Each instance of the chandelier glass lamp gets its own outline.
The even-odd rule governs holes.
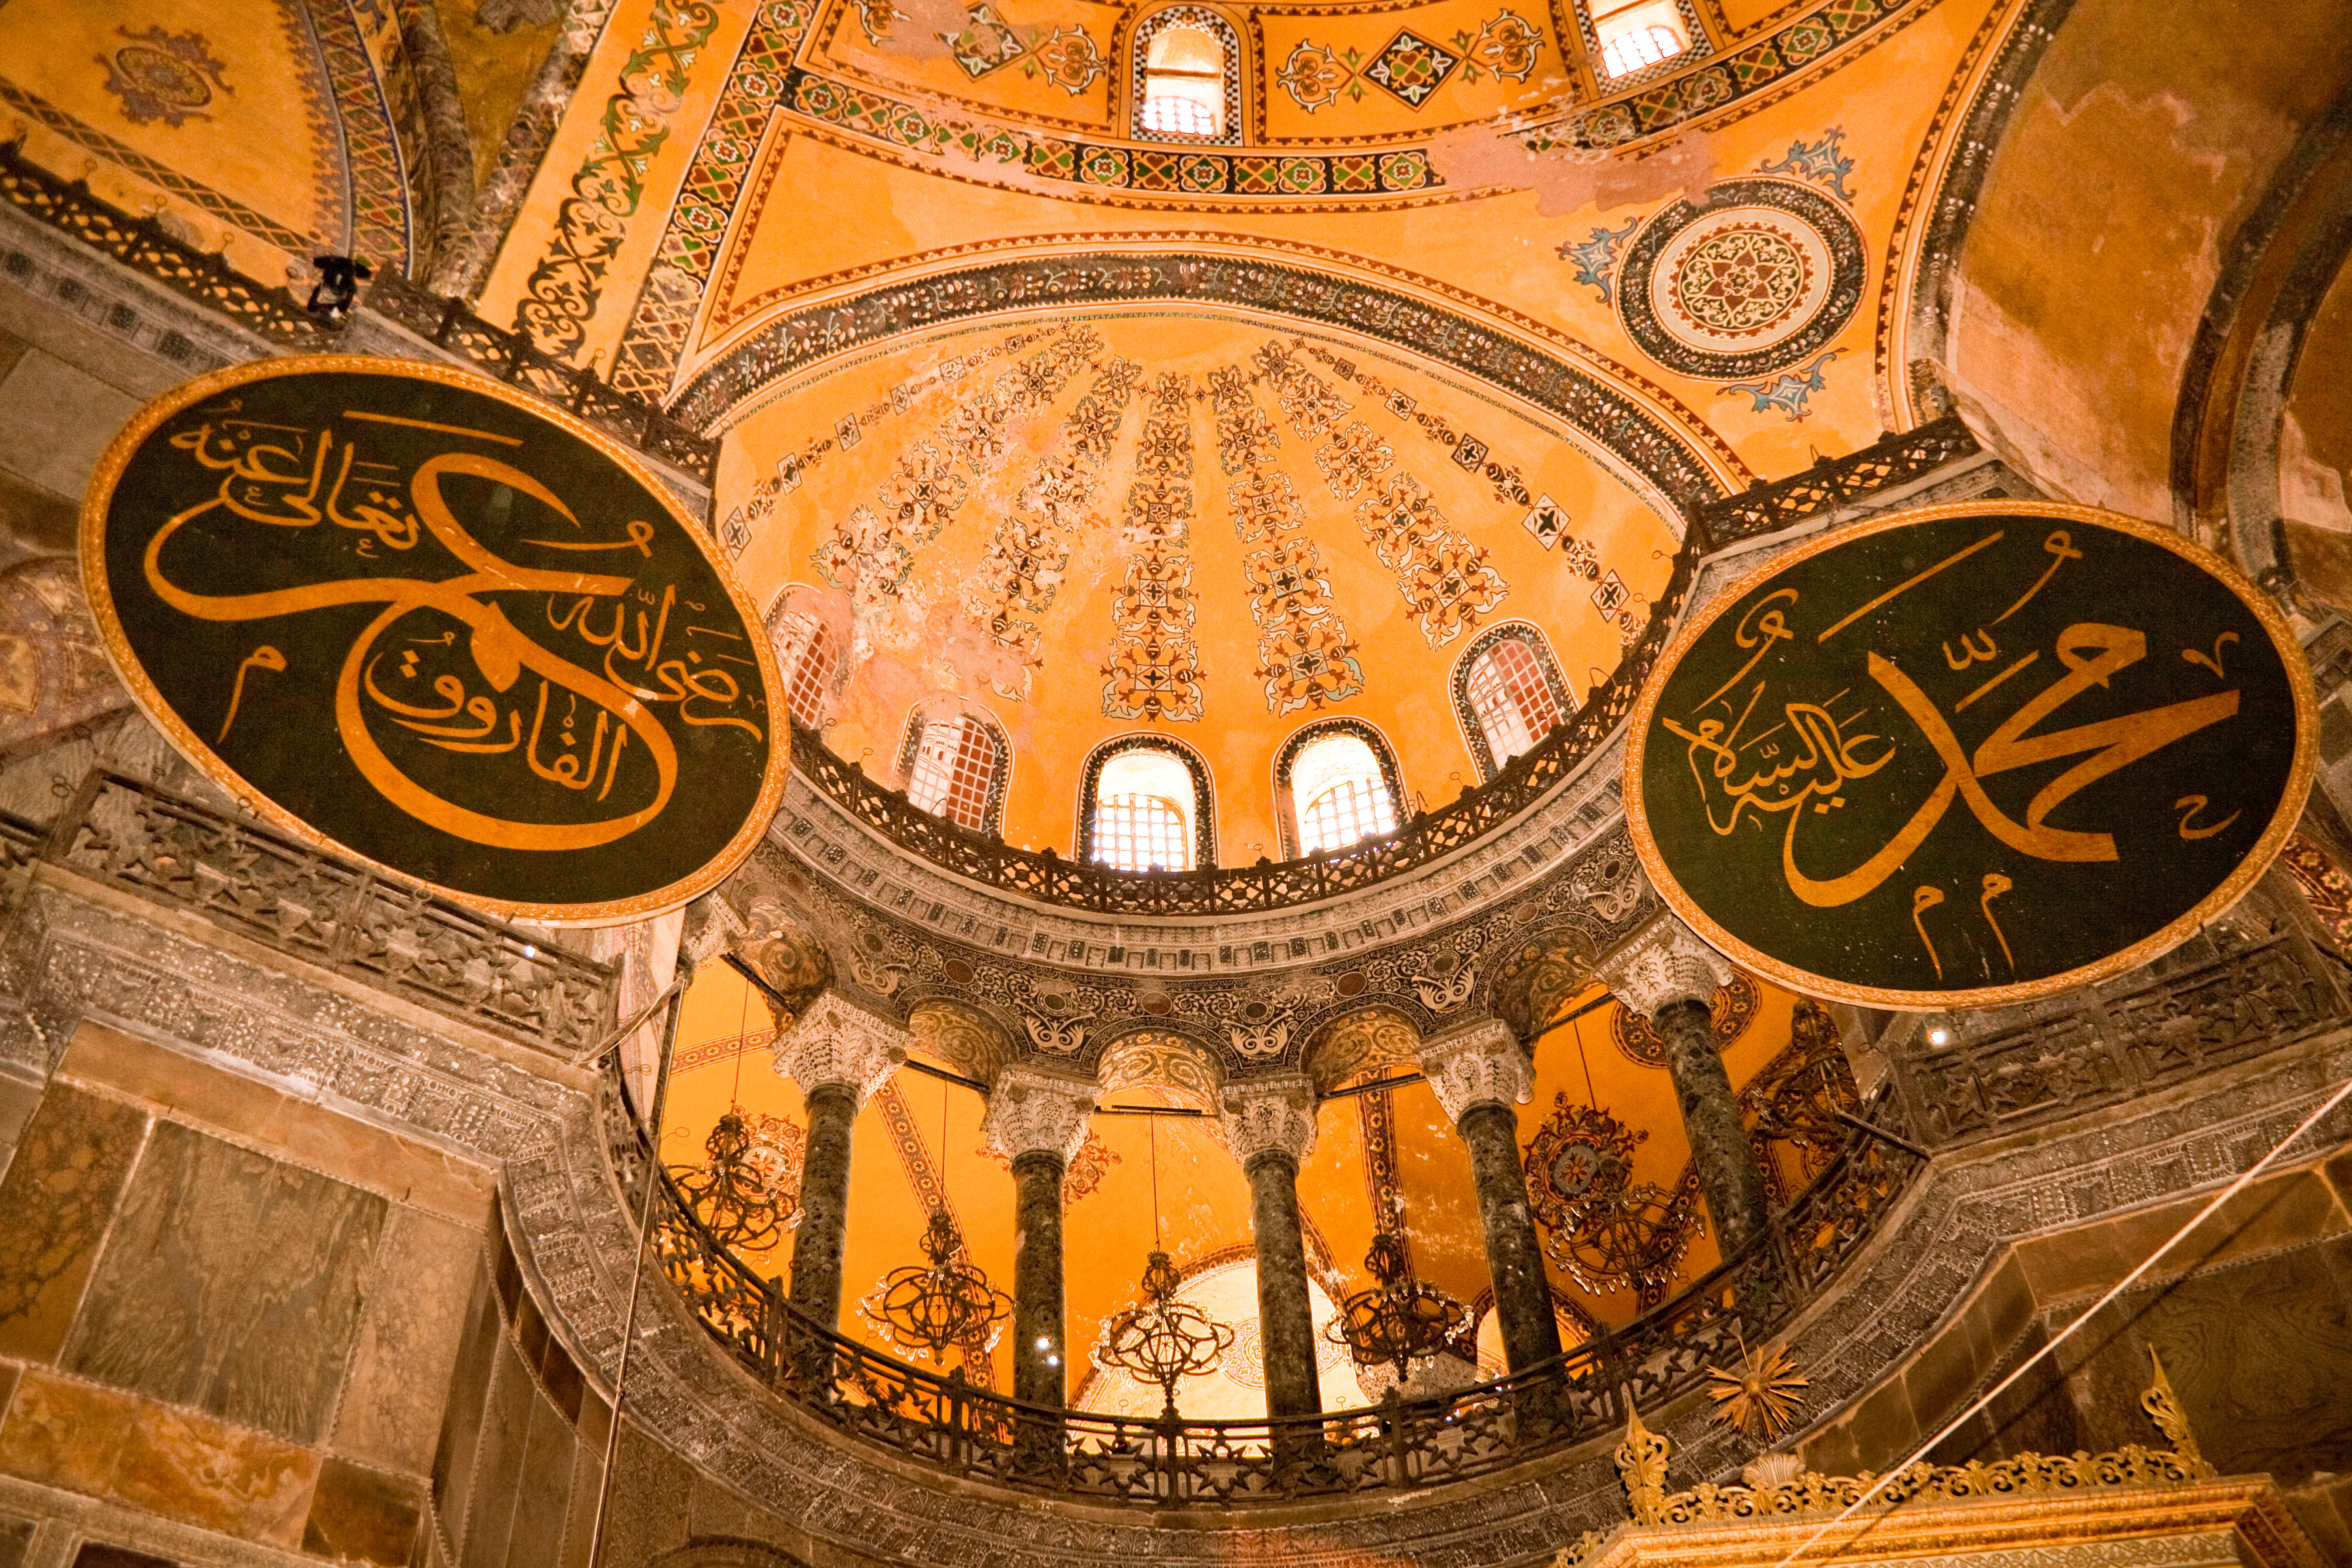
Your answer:
[[[1156,1121],[1154,1118],[1151,1145],[1154,1242],[1141,1278],[1142,1300],[1119,1311],[1107,1326],[1091,1356],[1097,1369],[1121,1371],[1162,1388],[1164,1420],[1178,1416],[1173,1392],[1182,1379],[1215,1371],[1234,1341],[1234,1331],[1179,1297],[1180,1279],[1169,1254],[1161,1248],[1157,1184]]]
[[[934,1363],[943,1365],[950,1351],[960,1351],[967,1361],[992,1352],[1014,1305],[1008,1296],[992,1286],[982,1270],[965,1258],[959,1228],[944,1207],[933,1208],[920,1247],[929,1262],[893,1269],[860,1303],[862,1312],[873,1325],[904,1352],[926,1354]]]
[[[1471,1316],[1468,1308],[1436,1287],[1411,1279],[1403,1243],[1392,1231],[1376,1233],[1364,1262],[1377,1283],[1345,1298],[1325,1332],[1335,1342],[1347,1347],[1359,1368],[1392,1365],[1400,1385],[1409,1379],[1413,1362],[1427,1361],[1455,1347],[1465,1338]]]

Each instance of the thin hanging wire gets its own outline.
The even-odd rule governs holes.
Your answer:
[[[1152,1203],[1154,1222],[1154,1252],[1162,1249],[1157,1166],[1156,1140],[1157,1118],[1148,1119],[1150,1155]]]

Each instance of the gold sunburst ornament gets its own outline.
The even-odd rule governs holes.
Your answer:
[[[1769,1441],[1793,1428],[1802,1409],[1802,1393],[1811,1381],[1801,1373],[1784,1347],[1771,1346],[1752,1352],[1744,1346],[1736,1372],[1708,1366],[1709,1394],[1717,1405],[1713,1419],[1760,1441]]]

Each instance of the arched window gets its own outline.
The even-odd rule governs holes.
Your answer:
[[[814,600],[814,590],[797,584],[787,588],[769,617],[769,629],[776,652],[787,704],[793,717],[804,727],[820,727],[839,660],[841,642],[832,625]]]
[[[1153,13],[1138,28],[1134,44],[1134,132],[1141,139],[1223,142],[1239,140],[1239,38],[1225,18],[1200,5],[1181,5]]]
[[[1684,53],[1691,45],[1691,36],[1676,0],[1633,0],[1611,6],[1607,0],[1597,0],[1593,18],[1593,31],[1600,51],[1600,75],[1604,82],[1629,76]]]
[[[1082,807],[1079,836],[1081,858],[1124,871],[1189,870],[1214,865],[1205,766],[1190,749],[1157,737],[1134,737],[1107,743],[1088,757],[1082,783]]]
[[[1010,751],[1001,729],[983,714],[969,711],[927,713],[919,708],[910,716],[900,755],[900,770],[910,804],[975,831],[1000,832]]]
[[[1393,832],[1399,824],[1401,790],[1392,752],[1376,729],[1354,720],[1329,720],[1308,725],[1292,736],[1276,758],[1276,797],[1283,809],[1286,853],[1299,855],[1345,847],[1362,839]]]
[[[1482,777],[1492,777],[1508,760],[1531,749],[1575,710],[1539,629],[1521,621],[1495,626],[1471,644],[1457,662],[1454,674],[1455,702]]]

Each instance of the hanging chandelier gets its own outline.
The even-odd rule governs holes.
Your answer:
[[[1359,1368],[1393,1364],[1398,1384],[1408,1382],[1412,1363],[1458,1350],[1471,1324],[1469,1309],[1434,1286],[1410,1279],[1403,1243],[1392,1231],[1377,1232],[1364,1260],[1377,1284],[1346,1297],[1326,1331],[1331,1340],[1347,1347]]]
[[[960,1349],[966,1360],[992,1352],[1012,1311],[1013,1300],[991,1284],[983,1271],[962,1257],[963,1241],[945,1206],[933,1208],[920,1247],[929,1263],[902,1267],[887,1274],[859,1304],[867,1321],[906,1354],[922,1353],[943,1366],[949,1351]]]
[[[1097,1369],[1123,1371],[1142,1381],[1159,1384],[1163,1393],[1163,1418],[1175,1418],[1174,1389],[1183,1378],[1214,1371],[1234,1342],[1234,1330],[1178,1297],[1179,1278],[1168,1253],[1155,1249],[1149,1256],[1141,1281],[1145,1300],[1123,1310],[1111,1320],[1091,1357]]]
[[[754,1139],[739,1107],[730,1105],[705,1141],[706,1159],[701,1165],[671,1165],[667,1169],[686,1204],[721,1247],[736,1250],[765,1248],[777,1242],[788,1217],[762,1173],[750,1158]]]

